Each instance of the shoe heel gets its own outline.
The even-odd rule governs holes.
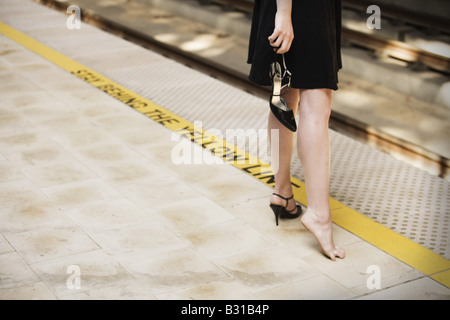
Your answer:
[[[278,205],[270,204],[270,206],[274,213],[276,221],[276,226],[278,226],[278,222],[280,214],[281,213],[280,210],[282,210],[283,207]]]

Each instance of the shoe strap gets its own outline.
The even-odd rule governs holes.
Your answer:
[[[279,97],[281,97],[285,95],[287,91],[287,90],[284,89],[288,88],[289,90],[289,85],[285,84],[286,85],[282,85],[280,91],[280,94],[272,94],[272,96]],[[282,94],[281,91],[282,91],[285,90],[284,94],[283,92]]]
[[[288,210],[286,206],[285,209],[288,213],[292,213],[293,212],[297,209],[297,205],[295,205],[295,206],[292,210]]]
[[[273,195],[277,196],[285,200],[286,201],[286,205],[285,208],[287,208],[289,201],[289,200],[293,199],[294,196],[292,194],[291,196],[287,198],[280,195],[276,193],[273,193]]]

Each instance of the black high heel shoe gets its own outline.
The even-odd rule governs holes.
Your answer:
[[[272,93],[270,99],[270,108],[275,117],[282,123],[285,127],[294,132],[297,130],[297,126],[294,114],[292,110],[288,108],[285,101],[282,97],[282,91],[287,91],[290,86],[291,74],[287,68],[285,62],[284,54],[282,54],[284,72],[282,69],[280,64],[275,60],[271,65],[269,73],[272,80]]]
[[[276,224],[278,227],[278,222],[279,218],[286,219],[292,219],[296,218],[300,216],[302,212],[302,210],[301,206],[296,204],[295,208],[291,210],[287,210],[287,207],[290,199],[293,199],[293,194],[291,197],[287,198],[275,193],[272,194],[285,200],[286,202],[286,206],[271,204],[270,205],[275,215],[276,220]],[[297,213],[294,214],[292,213],[297,209]]]

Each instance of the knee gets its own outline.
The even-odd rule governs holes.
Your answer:
[[[315,121],[328,121],[330,117],[331,113],[332,91],[328,89],[316,89],[312,90],[305,90],[301,93],[300,104],[300,116],[317,119]]]

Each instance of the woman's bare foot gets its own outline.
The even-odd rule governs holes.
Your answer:
[[[319,217],[315,212],[308,208],[306,212],[300,218],[302,223],[316,238],[320,245],[322,249],[324,254],[334,261],[338,258],[344,259],[346,253],[341,249],[335,246],[333,240],[331,218],[327,221],[322,221]]]

